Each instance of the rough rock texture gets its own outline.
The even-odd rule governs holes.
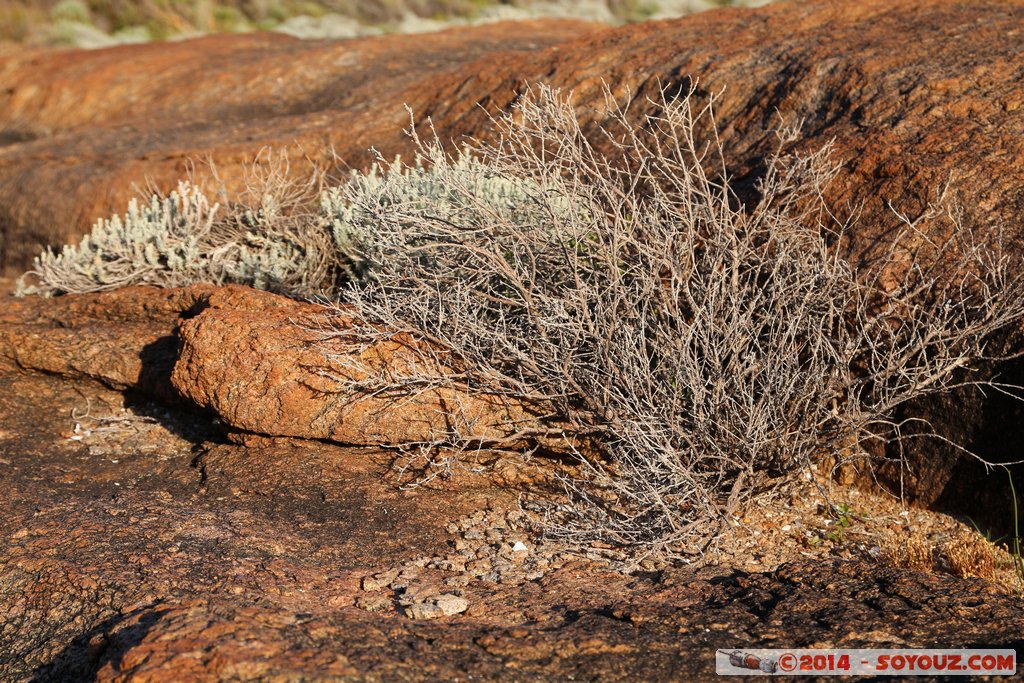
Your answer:
[[[827,197],[841,209],[848,204],[860,210],[852,235],[854,255],[882,240],[897,223],[888,203],[914,218],[949,180],[965,211],[965,220],[987,226],[1002,224],[1020,234],[1018,217],[1024,207],[1024,116],[1024,78],[1018,55],[1024,43],[1019,27],[1024,15],[1024,1],[822,0],[774,4],[757,10],[725,10],[668,22],[652,22],[598,34],[565,46],[524,57],[519,65],[492,64],[489,69],[449,77],[462,93],[476,93],[492,107],[507,107],[524,80],[546,82],[573,89],[578,104],[593,107],[599,117],[602,78],[622,97],[631,94],[638,113],[650,108],[643,99],[660,91],[670,94],[696,83],[698,95],[717,93],[716,117],[730,166],[740,182],[757,173],[767,145],[776,143],[769,134],[783,123],[802,123],[798,139],[784,146],[792,151],[812,151],[835,139],[835,158],[845,164]],[[439,104],[424,111],[454,133],[480,130],[486,121],[473,98],[439,98]]]
[[[178,357],[177,326],[181,317],[190,315],[215,288],[206,284],[178,290],[157,290],[150,288],[131,288],[92,296],[51,299],[5,297],[3,310],[0,314],[0,369],[22,369],[80,379],[93,379],[115,389],[135,389],[166,400],[174,400],[176,396],[169,382],[170,371]]]
[[[278,34],[247,34],[85,51],[28,51],[0,58],[0,267],[25,267],[44,244],[59,244],[80,233],[98,217],[124,211],[128,199],[149,183],[170,189],[186,172],[190,161],[212,159],[222,175],[235,175],[265,147],[286,148],[298,168],[304,154],[322,161],[334,146],[347,162],[360,165],[382,130],[393,140],[409,122],[403,103],[422,111],[424,95],[432,99],[431,78],[463,67],[486,54],[489,60],[516,62],[516,53],[539,49],[599,29],[600,25],[566,21],[501,24],[415,36],[394,36],[346,41],[302,41]]]
[[[180,395],[214,412],[228,424],[239,429],[265,434],[321,439],[350,444],[399,444],[432,441],[451,433],[486,441],[499,441],[530,425],[532,415],[526,406],[510,404],[497,397],[430,385],[455,371],[421,355],[418,342],[407,335],[394,334],[372,343],[344,334],[357,320],[343,311],[328,312],[324,307],[294,303],[273,295],[261,294],[239,287],[230,287],[210,299],[206,310],[181,324],[181,352],[170,379]],[[417,379],[405,392],[379,392],[373,383],[376,377]],[[324,328],[332,335],[324,339]]]
[[[509,582],[467,576],[457,568],[430,569],[419,558],[449,554],[460,542],[449,523],[489,509],[513,510],[520,491],[495,485],[483,477],[458,478],[442,485],[402,492],[381,479],[386,463],[377,453],[308,441],[266,440],[245,447],[224,443],[216,429],[194,414],[137,402],[125,413],[118,394],[87,384],[71,385],[51,377],[0,375],[0,460],[5,506],[0,522],[0,681],[362,680],[712,680],[716,647],[1024,647],[1024,604],[983,581],[893,569],[868,561],[840,561],[819,556],[755,574],[723,567],[620,573],[590,559],[562,562],[532,579]],[[476,535],[510,546],[510,539],[487,529]]]
[[[859,220],[851,235],[851,258],[860,259],[882,244],[896,224],[889,202],[913,217],[949,178],[969,223],[985,229],[1001,226],[1019,233],[1024,169],[1024,118],[1019,114],[1024,92],[1018,59],[1024,2],[835,1],[775,5],[755,11],[732,10],[602,32],[542,50],[547,45],[594,31],[594,26],[561,22],[517,27],[491,27],[426,36],[304,43],[277,36],[248,35],[83,53],[25,53],[0,60],[0,137],[8,143],[0,149],[0,262],[23,266],[42,243],[60,243],[98,215],[120,209],[132,184],[149,175],[162,184],[182,174],[187,157],[209,155],[228,177],[264,146],[300,141],[304,151],[318,157],[329,145],[356,165],[371,144],[388,154],[409,149],[402,132],[406,102],[422,117],[431,116],[443,138],[487,134],[486,112],[506,109],[529,80],[573,88],[584,118],[598,119],[601,82],[611,82],[619,94],[633,93],[636,112],[651,108],[643,99],[659,90],[670,93],[697,80],[699,95],[721,91],[716,113],[729,161],[741,187],[756,175],[778,113],[803,123],[803,136],[789,147],[808,152],[834,138],[836,158],[846,162],[828,198],[836,204],[859,206]],[[1024,408],[1007,397],[968,391],[913,407],[943,435],[997,462],[1016,461]],[[984,469],[941,441],[910,442],[910,471],[886,466],[881,473],[890,487],[927,503],[963,501],[963,492],[986,480]],[[140,381],[136,355],[106,363],[99,344],[89,354],[73,353],[64,364],[92,364],[111,386]],[[21,363],[54,372],[43,356],[79,345],[80,330],[68,328],[16,348]],[[167,333],[139,329],[138,338],[154,357],[166,355]],[[1008,382],[1024,379],[1024,361],[996,369]],[[221,410],[216,389],[206,385],[196,400]],[[506,53],[483,56],[499,34]],[[999,483],[994,506],[1007,502],[1008,488]],[[257,423],[238,414],[239,423],[255,430]],[[212,334],[212,324],[195,331]]]
[[[565,23],[491,26],[420,36],[396,36],[344,42],[298,42],[281,36],[245,35],[81,53],[29,53],[0,60],[0,153],[0,224],[5,265],[25,266],[40,242],[59,243],[100,215],[122,209],[127,191],[148,176],[165,185],[183,172],[185,159],[209,155],[228,175],[263,146],[297,143],[315,157],[331,146],[347,161],[358,166],[371,145],[388,154],[408,149],[406,103],[421,117],[431,116],[443,138],[487,133],[487,113],[506,109],[529,81],[575,89],[577,103],[599,116],[602,82],[611,83],[618,94],[632,93],[638,114],[647,107],[643,97],[699,81],[699,93],[720,92],[717,116],[732,168],[742,178],[756,172],[779,116],[803,123],[803,135],[790,147],[810,151],[835,138],[837,158],[847,163],[829,198],[863,208],[853,248],[862,253],[896,224],[887,201],[913,216],[950,178],[970,220],[982,217],[986,224],[1011,221],[1024,209],[1020,188],[1024,179],[1024,77],[1018,58],[1024,38],[1018,29],[1024,15],[1022,0],[820,0],[775,4],[756,10],[729,10],[593,33],[595,25]]]
[[[342,332],[355,321],[345,313],[240,286],[198,285],[175,290],[135,287],[93,295],[13,300],[0,318],[0,368],[29,370],[78,379],[92,379],[114,389],[128,389],[171,402],[182,402],[210,410],[230,427],[259,434],[320,439],[349,444],[402,444],[433,440],[452,432],[485,441],[499,441],[537,421],[527,406],[512,404],[487,395],[420,385],[401,395],[379,394],[367,380],[382,372],[393,378],[412,376],[429,379],[453,372],[450,368],[423,360],[416,350],[416,342],[398,334],[370,344],[341,336],[324,340],[321,329],[329,322]],[[366,389],[341,387],[340,380],[367,383]]]

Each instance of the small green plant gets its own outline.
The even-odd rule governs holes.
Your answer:
[[[987,542],[993,545],[997,545],[1003,542],[1007,538],[1005,535],[996,537],[991,528],[982,529],[969,515],[966,519],[977,534]]]
[[[846,531],[858,517],[858,516],[847,503],[840,503],[830,508],[834,516],[833,526],[833,530],[825,534],[825,538],[840,546],[844,541],[844,536]]]
[[[50,9],[50,17],[55,21],[60,21],[75,22],[85,24],[91,23],[91,17],[88,5],[82,0],[61,0]]]
[[[537,220],[536,198],[545,191],[536,181],[525,177],[515,178],[496,173],[479,159],[466,152],[451,160],[439,148],[429,148],[410,165],[397,158],[389,163],[381,159],[366,172],[353,172],[346,185],[327,189],[321,197],[321,207],[334,241],[338,245],[350,275],[358,279],[374,278],[374,269],[413,254],[418,258],[428,257],[433,240],[446,237],[429,228],[429,222],[453,225],[482,225],[499,218],[513,229]],[[575,216],[566,198],[552,196],[547,199],[547,210],[560,214],[563,221]],[[399,233],[385,237],[375,229],[374,223],[402,214]],[[462,271],[455,269],[451,274],[457,277]],[[492,280],[501,276],[496,271]]]
[[[150,284],[173,286],[187,283],[208,268],[201,245],[207,240],[219,209],[197,188],[183,182],[165,198],[154,196],[147,205],[131,200],[125,214],[98,221],[78,245],[65,245],[60,252],[45,251],[37,257],[29,274],[38,277],[38,284],[29,284],[27,276],[19,281],[19,294],[76,293],[107,290],[134,284]]]
[[[1018,582],[1019,590],[1024,591],[1024,559],[1021,552],[1021,538],[1019,528],[1019,520],[1018,501],[1011,470],[1006,465],[1002,465],[1007,475],[1012,498],[1013,516],[1013,538],[1007,543],[1007,547],[1012,557],[1014,572]]]

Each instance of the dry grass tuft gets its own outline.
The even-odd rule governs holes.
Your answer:
[[[996,550],[993,545],[977,533],[963,531],[942,547],[942,553],[948,562],[952,573],[962,578],[971,577],[978,577],[992,580],[995,576],[996,570]]]

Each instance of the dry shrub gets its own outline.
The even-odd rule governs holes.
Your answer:
[[[915,532],[889,547],[885,554],[887,562],[894,566],[928,572],[942,571],[962,578],[977,577],[991,580],[996,577],[996,561],[997,549],[990,542],[980,535],[967,529],[960,528],[954,535],[936,545],[926,537]]]
[[[848,226],[833,217],[821,196],[837,170],[827,147],[806,157],[769,153],[754,198],[744,201],[732,191],[709,100],[699,105],[691,91],[653,101],[641,117],[607,97],[604,125],[585,135],[569,98],[544,86],[523,96],[512,113],[494,121],[498,134],[494,143],[474,143],[452,156],[435,140],[420,140],[413,164],[384,163],[327,192],[291,181],[287,165],[254,176],[241,197],[224,195],[216,204],[192,184],[98,225],[80,244],[40,256],[21,290],[45,293],[96,291],[132,284],[178,285],[199,280],[243,283],[308,297],[350,275],[350,286],[338,294],[360,312],[367,325],[337,332],[366,345],[380,338],[411,337],[425,368],[448,367],[438,375],[398,378],[386,368],[346,389],[402,396],[447,386],[460,392],[482,392],[536,409],[522,424],[509,425],[507,440],[480,444],[459,419],[423,443],[409,444],[404,466],[446,476],[454,465],[449,453],[531,448],[572,453],[583,473],[563,480],[571,502],[550,509],[549,533],[574,543],[598,542],[671,555],[697,550],[752,493],[810,471],[825,456],[841,459],[865,442],[910,439],[893,416],[912,399],[969,384],[985,384],[968,373],[972,363],[989,355],[989,337],[1024,319],[1022,266],[993,231],[984,240],[941,202],[903,226],[869,268],[856,273],[841,248]],[[944,220],[945,232],[920,229],[922,220]],[[459,406],[445,406],[446,416],[463,414]]]
[[[444,382],[535,403],[542,423],[515,435],[540,439],[588,435],[598,448],[577,454],[587,475],[565,481],[572,503],[551,509],[549,532],[576,543],[602,541],[650,552],[693,552],[750,493],[807,470],[822,454],[839,452],[870,438],[902,439],[893,411],[913,399],[972,381],[958,373],[986,354],[987,337],[1024,317],[1024,282],[999,240],[982,241],[951,212],[935,205],[928,217],[946,216],[949,236],[937,242],[911,219],[869,271],[855,273],[841,250],[845,226],[832,217],[820,196],[836,170],[827,148],[809,156],[769,155],[755,201],[744,203],[731,191],[718,138],[698,139],[696,130],[713,128],[711,103],[698,106],[691,92],[654,102],[646,118],[634,116],[608,98],[602,152],[582,130],[569,99],[544,87],[522,98],[513,113],[497,120],[498,143],[475,143],[458,155],[448,156],[436,140],[417,140],[421,154],[412,166],[379,163],[369,183],[355,182],[337,190],[330,202],[336,222],[359,243],[362,276],[343,295],[371,323],[361,332],[369,337],[397,331],[425,340],[423,353],[445,348],[443,361],[458,368]],[[456,430],[440,434],[426,446],[467,445]],[[415,391],[383,374],[376,380],[379,391]]]
[[[894,566],[925,572],[933,571],[934,567],[933,552],[933,547],[926,537],[916,534],[912,534],[898,544],[889,548],[885,554],[886,560]]]
[[[995,577],[995,548],[984,538],[977,534],[963,530],[943,545],[942,552],[949,565],[951,573],[962,578],[971,577],[977,577],[991,579]]]

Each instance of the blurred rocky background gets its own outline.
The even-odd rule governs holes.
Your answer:
[[[617,25],[653,19],[675,17],[726,6],[752,7],[767,4],[771,0],[3,0],[0,4],[0,43],[100,48],[119,44],[175,39],[211,33],[232,33],[256,30],[273,30],[303,38],[341,38],[396,33],[413,33],[430,31],[454,25],[468,25],[514,19],[561,17],[596,21]]]

